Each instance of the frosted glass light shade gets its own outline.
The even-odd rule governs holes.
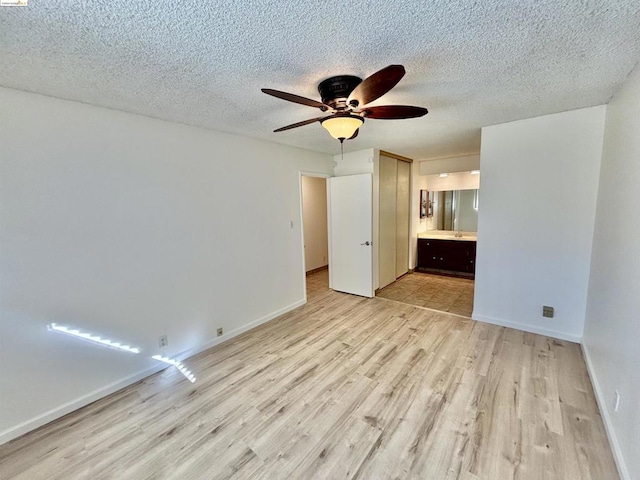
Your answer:
[[[321,122],[323,127],[328,131],[333,138],[338,139],[347,139],[353,136],[356,131],[364,122],[363,118],[355,115],[346,115],[342,116],[333,116],[326,119]]]

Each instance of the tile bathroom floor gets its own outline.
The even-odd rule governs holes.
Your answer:
[[[416,272],[412,272],[403,276],[377,292],[376,296],[383,298],[413,305],[470,317],[473,311],[474,283],[473,279],[453,277]]]

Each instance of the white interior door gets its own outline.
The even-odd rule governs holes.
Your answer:
[[[330,215],[330,257],[329,270],[331,278],[331,288],[335,290],[367,297],[373,297],[373,259],[372,236],[372,178],[371,173],[338,177],[333,177],[328,180]]]

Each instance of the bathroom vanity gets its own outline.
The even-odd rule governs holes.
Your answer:
[[[468,277],[473,278],[475,274],[476,246],[477,235],[464,232],[461,237],[452,232],[447,233],[441,232],[423,232],[418,235],[418,250],[416,270],[429,273],[434,273]]]

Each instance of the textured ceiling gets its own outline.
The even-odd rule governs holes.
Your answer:
[[[174,121],[231,132],[333,154],[339,152],[339,146],[318,123],[276,134],[273,129],[319,115],[319,110],[275,99],[260,92],[262,86],[318,99],[317,84],[328,76],[351,73],[363,78],[389,64],[404,64],[408,73],[397,87],[373,104],[404,104],[426,106],[431,112],[424,118],[394,121],[368,120],[356,140],[345,142],[345,152],[374,147],[420,159],[479,152],[481,126],[606,103],[640,58],[640,2],[636,0],[473,0],[377,0],[348,2],[331,0],[239,1],[122,0],[54,1],[30,0],[28,7],[0,7],[0,85]]]

